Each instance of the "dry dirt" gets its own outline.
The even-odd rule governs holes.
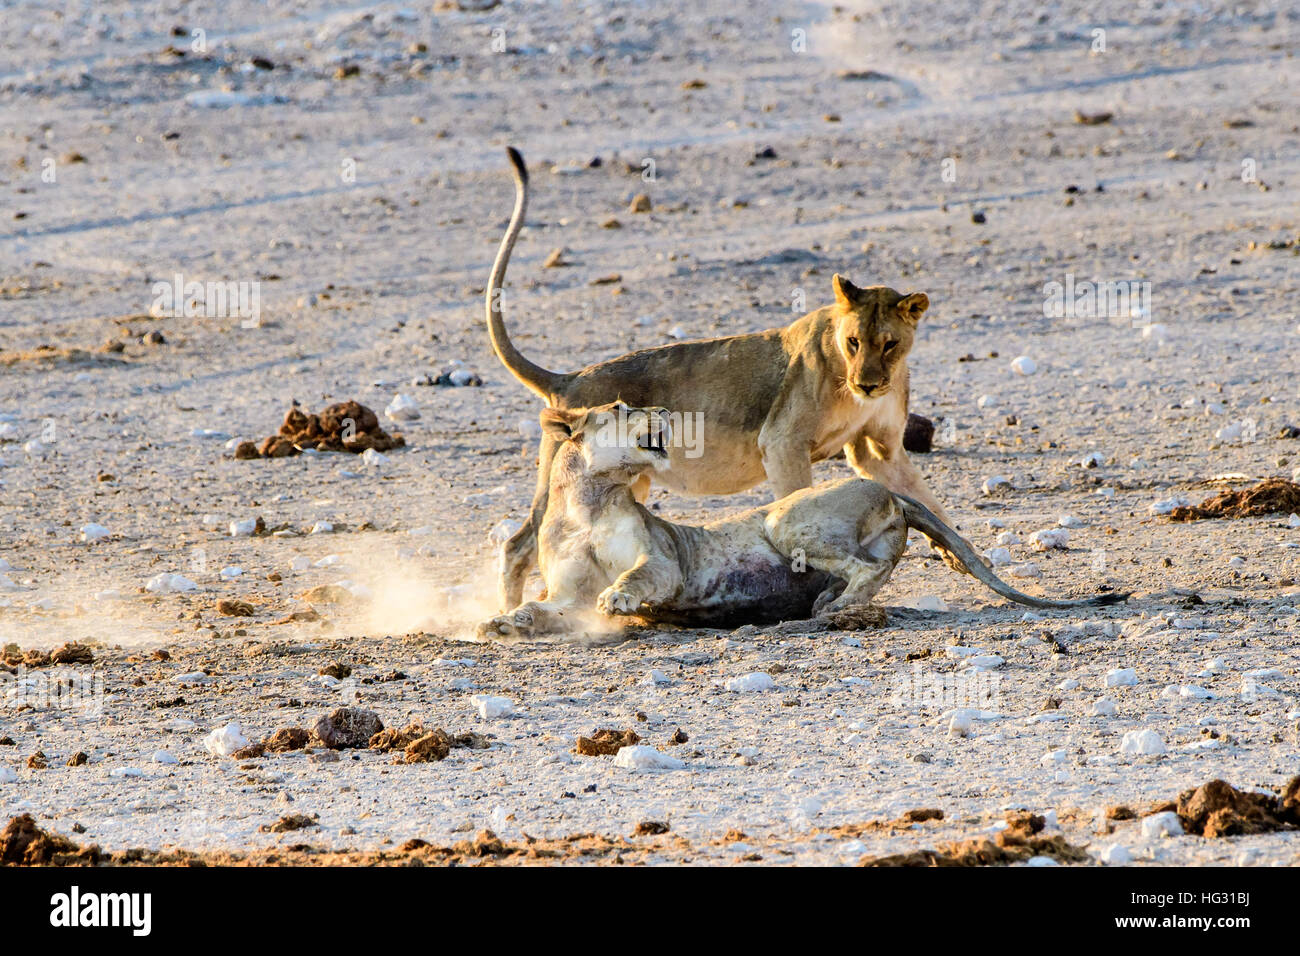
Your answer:
[[[1151,512],[1293,474],[1300,463],[1297,40],[1295,5],[866,0],[838,5],[506,3],[479,14],[444,5],[230,2],[191,13],[151,1],[8,5],[0,52],[0,644],[17,646],[0,680],[0,820],[19,816],[124,861],[201,855],[232,862],[850,862],[959,848],[1006,862],[1122,860],[1183,864],[1300,862],[1296,831],[1165,836],[1144,832],[1145,809],[1218,778],[1245,793],[1277,794],[1300,766],[1300,533],[1283,514],[1177,522]],[[1133,590],[1129,603],[1085,616],[1025,616],[914,544],[872,612],[819,626],[599,633],[571,643],[472,644],[473,625],[495,610],[493,528],[523,514],[533,490],[537,402],[492,357],[482,320],[482,288],[513,199],[502,148],[513,143],[527,156],[536,188],[506,288],[505,316],[520,348],[544,366],[569,369],[638,347],[781,325],[828,300],[832,273],[930,295],[911,360],[913,408],[936,425],[919,467],[979,551],[1011,532],[1018,586],[1043,595]],[[317,451],[240,461],[238,445],[274,434],[295,400],[304,411],[356,400],[406,444],[372,456]],[[218,756],[203,740],[233,721],[249,746],[348,706],[373,710],[387,728],[431,728],[399,749],[305,746],[291,733],[256,757]],[[1149,281],[1149,311],[1046,316],[1047,284]],[[260,314],[159,309],[155,286],[182,282],[257,284]],[[629,728],[682,767],[650,772],[571,752],[595,728]],[[652,498],[661,515],[694,522],[767,500],[762,489],[725,499]],[[1065,549],[1033,551],[1028,536],[1073,516]],[[762,670],[776,683],[768,692],[728,692],[727,681]],[[1040,833],[1008,836],[1008,812],[1042,817]],[[396,394],[415,398],[420,418],[385,418]],[[263,832],[292,814],[315,821],[306,832]],[[43,655],[70,643],[90,650],[58,665]],[[846,474],[835,460],[816,467],[817,481]],[[631,837],[644,822],[670,826],[666,834]],[[915,808],[942,809],[942,818],[903,820]]]

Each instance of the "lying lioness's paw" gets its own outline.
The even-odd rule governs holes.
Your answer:
[[[481,638],[487,637],[524,636],[531,632],[533,625],[533,614],[523,609],[507,614],[499,615],[479,624],[476,630],[477,635]]]
[[[617,590],[611,586],[601,593],[597,600],[597,609],[603,613],[613,615],[625,615],[634,613],[640,606],[640,598],[633,594]]]

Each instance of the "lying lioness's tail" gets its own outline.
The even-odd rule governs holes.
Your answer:
[[[895,493],[894,496],[903,511],[908,527],[921,531],[961,559],[973,576],[999,594],[1020,604],[1042,609],[1088,607],[1115,604],[1126,600],[1130,594],[1117,592],[1103,593],[1089,598],[1074,600],[1054,600],[1037,598],[1018,591],[1001,580],[987,567],[967,541],[916,500]]]
[[[509,371],[530,389],[552,404],[559,386],[568,376],[549,371],[530,361],[517,350],[509,338],[501,314],[501,288],[514,244],[524,222],[527,200],[528,177],[523,158],[512,146],[506,148],[512,166],[516,188],[516,200],[513,212],[493,265],[486,293],[487,322],[494,351]]]

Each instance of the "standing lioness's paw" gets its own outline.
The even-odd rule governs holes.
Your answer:
[[[640,598],[633,594],[617,590],[611,586],[601,593],[597,600],[597,610],[603,613],[611,615],[625,615],[634,613],[640,606]]]

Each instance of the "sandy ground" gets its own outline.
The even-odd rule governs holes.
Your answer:
[[[0,535],[0,642],[30,649],[88,642],[97,660],[74,670],[90,706],[22,706],[57,680],[47,668],[6,676],[0,738],[0,815],[31,812],[42,826],[101,846],[241,850],[286,842],[368,850],[419,838],[441,846],[489,826],[504,837],[627,836],[644,820],[672,826],[642,860],[837,863],[989,831],[1013,807],[1045,814],[1095,857],[1119,844],[1138,862],[1296,864],[1295,833],[1224,839],[1144,836],[1141,820],[1097,827],[1097,811],[1123,803],[1140,810],[1212,778],[1274,789],[1300,769],[1300,532],[1276,517],[1175,525],[1148,510],[1159,499],[1208,497],[1214,475],[1291,476],[1300,459],[1283,426],[1299,424],[1297,13],[1288,4],[1068,3],[1000,3],[720,4],[507,3],[479,14],[445,6],[234,3],[23,3],[6,10],[0,67]],[[465,640],[495,602],[493,526],[521,516],[531,494],[537,402],[491,356],[480,296],[512,199],[501,147],[519,145],[534,172],[533,206],[511,269],[505,314],[519,346],[541,364],[567,370],[638,346],[777,326],[828,300],[833,272],[931,297],[911,360],[914,409],[939,421],[938,447],[919,464],[979,549],[1077,517],[1066,550],[1009,549],[1041,574],[1013,581],[1037,594],[1133,590],[1129,605],[1089,616],[1026,617],[914,545],[881,597],[892,618],[881,630],[816,632],[809,624],[725,632],[639,632],[622,641],[476,645]],[[204,735],[234,720],[251,741],[350,703],[375,710],[390,727],[410,721],[491,735],[491,747],[411,766],[362,750],[234,760],[207,752]],[[237,462],[227,440],[271,435],[288,407],[357,399],[380,412],[399,392],[416,398],[422,417],[394,426],[410,443],[375,466],[348,454]],[[260,322],[236,315],[154,316],[154,285],[183,281],[258,283]],[[1045,283],[1149,281],[1149,311],[1101,318],[1044,316]],[[684,762],[683,770],[635,771],[571,753],[577,734],[627,727]],[[759,490],[724,500],[654,496],[662,515],[696,521],[766,500]],[[314,622],[286,622],[311,586],[344,582],[355,595]],[[947,733],[955,694],[987,694],[968,737]],[[940,807],[945,820],[858,833],[852,825]],[[482,387],[418,385],[456,362],[483,377]],[[1121,754],[1122,735],[1145,728],[1164,741],[1162,755]],[[286,813],[318,814],[316,828],[282,835],[259,831]],[[508,697],[514,716],[480,718],[474,694]],[[725,682],[764,670],[776,689],[737,694]],[[194,581],[185,594],[143,591],[159,573]],[[231,536],[229,523],[261,517],[279,535]],[[223,598],[251,603],[251,618],[220,614]],[[1003,658],[980,673],[960,647]],[[332,661],[353,669],[337,684],[317,673]],[[1132,686],[1104,686],[1117,668],[1134,668]],[[840,460],[816,467],[818,480],[846,473]],[[556,247],[572,265],[542,268]],[[653,211],[627,211],[643,191]]]

